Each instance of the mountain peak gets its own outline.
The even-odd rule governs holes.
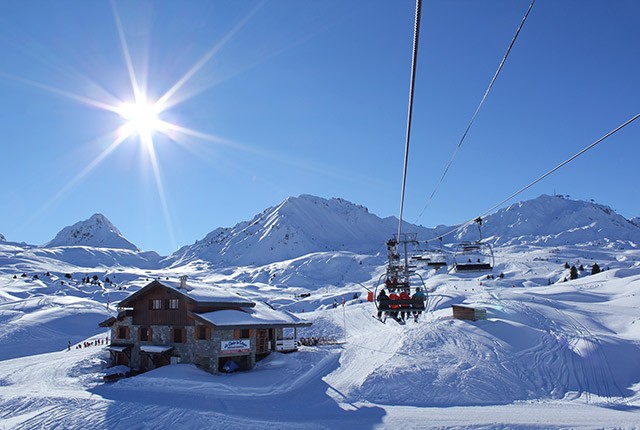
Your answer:
[[[88,219],[62,229],[53,240],[44,245],[46,247],[69,246],[88,246],[104,248],[127,249],[129,250],[140,251],[135,245],[124,238],[118,229],[101,213],[96,213]]]
[[[182,261],[198,258],[223,264],[260,265],[286,260],[317,252],[326,252],[349,251],[359,253],[376,253],[397,229],[397,219],[393,218],[382,219],[370,213],[367,208],[340,198],[328,199],[305,194],[296,197],[289,197],[277,205],[267,209],[250,220],[238,224],[232,228],[218,228],[193,245],[184,247],[174,253],[173,257]],[[420,231],[426,235],[426,228]]]

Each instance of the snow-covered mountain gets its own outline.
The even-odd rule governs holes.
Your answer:
[[[123,249],[135,251],[139,251],[138,247],[126,239],[114,225],[102,214],[96,213],[88,219],[62,229],[53,240],[42,246],[47,247],[74,246],[86,246],[100,248],[106,248]]]
[[[118,229],[103,215],[95,214],[89,219],[65,228],[50,242],[40,249],[76,247],[77,251],[54,254],[61,260],[82,267],[85,259],[91,260],[89,266],[122,266],[146,268],[168,266],[177,267],[200,260],[212,263],[214,267],[245,266],[261,266],[295,259],[315,253],[340,252],[369,255],[384,254],[384,244],[397,230],[397,217],[381,218],[371,213],[364,207],[339,198],[326,199],[307,195],[291,197],[253,217],[230,228],[217,228],[192,245],[185,246],[161,262],[159,256],[153,252],[142,255],[137,247],[122,236]],[[592,202],[573,200],[560,196],[543,195],[537,198],[517,203],[484,218],[482,228],[482,236],[497,246],[522,245],[549,246],[574,245],[591,245],[600,247],[633,248],[640,246],[640,218],[626,219],[606,206]],[[439,226],[432,229],[405,223],[403,232],[416,232],[420,241],[436,238],[453,229],[457,226]],[[443,237],[444,243],[455,243],[461,240],[477,240],[479,236],[477,226],[472,224],[464,227],[456,234]],[[103,256],[96,248],[116,250]],[[113,253],[127,250],[128,255],[118,256]]]
[[[483,232],[499,243],[524,243],[520,246],[496,246],[495,275],[418,268],[429,294],[428,309],[418,320],[401,325],[389,318],[384,324],[373,317],[377,308],[365,299],[384,272],[384,242],[396,231],[396,219],[381,219],[344,200],[303,196],[292,198],[231,229],[219,229],[173,258],[171,268],[143,252],[78,245],[45,248],[16,243],[0,243],[0,421],[8,428],[121,428],[139,425],[162,428],[178,419],[189,428],[208,427],[214,421],[224,428],[265,428],[388,428],[400,422],[404,427],[527,428],[602,428],[637,428],[640,405],[640,338],[637,310],[640,305],[640,248],[619,249],[595,244],[539,246],[565,240],[584,243],[595,237],[602,242],[619,245],[635,244],[638,227],[601,205],[546,196],[513,205],[486,218]],[[340,347],[303,346],[297,354],[273,354],[258,363],[255,371],[215,376],[187,364],[174,364],[113,383],[102,383],[109,354],[103,342],[108,332],[97,324],[115,313],[113,306],[154,279],[176,280],[183,275],[291,311],[314,324],[297,332],[302,338],[341,343]],[[487,320],[465,321],[452,318],[452,305],[486,309]],[[417,230],[420,241],[451,226]],[[566,263],[587,267],[572,281]],[[592,275],[589,267],[596,261],[605,271]],[[251,261],[269,261],[260,267],[241,266]],[[474,240],[477,228],[469,226],[467,234]]]
[[[592,202],[573,200],[560,196],[543,195],[535,199],[519,202],[488,216],[483,219],[482,230],[483,237],[497,245],[518,245],[522,244],[552,246],[586,244],[597,246],[632,247],[640,246],[640,223],[630,221],[613,211],[610,207]],[[478,240],[478,230],[476,225],[468,225],[456,235],[457,240]]]
[[[267,209],[249,221],[242,222],[231,228],[218,228],[194,244],[183,247],[171,256],[171,260],[178,263],[199,259],[225,265],[261,265],[290,259],[316,252],[337,251],[350,251],[355,253],[374,254],[384,250],[384,243],[396,232],[398,220],[394,217],[382,218],[370,213],[368,209],[339,198],[326,199],[308,195],[302,195],[298,197],[291,197],[277,205]],[[429,229],[406,223],[404,230],[416,232],[425,238],[432,235]]]
[[[0,236],[0,241],[4,241],[2,242],[6,241],[6,239],[1,233]]]
[[[396,217],[381,218],[368,212],[366,208],[338,198],[328,200],[308,195],[292,197],[254,217],[251,221],[242,222],[231,228],[218,228],[194,244],[181,248],[167,260],[175,265],[199,259],[219,265],[262,265],[291,259],[317,252],[344,251],[365,254],[374,254],[384,250],[384,243],[397,231]],[[572,200],[559,196],[543,195],[534,199],[517,203],[483,218],[482,235],[496,245],[519,245],[523,244],[552,246],[586,244],[598,246],[633,247],[640,245],[640,222],[634,223],[617,214],[609,207],[592,202]],[[456,226],[441,226],[431,229],[406,223],[403,231],[417,233],[420,241],[435,238],[456,228]],[[442,238],[445,243],[454,243],[463,240],[476,240],[480,237],[477,226],[473,224],[462,228],[457,234]]]

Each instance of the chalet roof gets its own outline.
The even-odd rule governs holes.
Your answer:
[[[123,300],[117,305],[120,307],[126,307],[132,304],[135,299],[145,294],[150,290],[154,288],[162,288],[178,294],[182,296],[186,299],[197,303],[201,305],[228,306],[237,307],[250,307],[254,306],[254,302],[239,295],[222,288],[209,284],[199,282],[187,281],[187,288],[181,288],[180,282],[162,281],[162,282],[155,280]]]
[[[287,311],[277,310],[262,302],[255,302],[256,307],[238,310],[221,310],[198,314],[192,314],[198,319],[215,327],[228,328],[278,327],[295,327],[310,326],[311,323],[301,319]]]
[[[101,327],[109,327],[113,325],[117,319],[115,319],[117,318],[112,316],[112,317],[100,322],[98,325]]]
[[[111,327],[117,320],[121,320],[123,317],[132,315],[132,312],[128,310],[124,310],[126,311],[122,311],[118,312],[117,316],[112,316],[98,324],[101,327]]]

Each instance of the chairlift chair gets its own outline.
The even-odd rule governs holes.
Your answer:
[[[388,262],[387,268],[385,273],[379,277],[374,289],[374,294],[377,311],[389,312],[393,309],[399,309],[399,311],[412,312],[422,312],[426,310],[426,305],[428,301],[428,293],[423,279],[415,270],[416,266],[409,264],[408,250],[408,246],[416,243],[415,234],[403,233],[399,240],[394,234],[394,238],[387,242]],[[425,294],[424,298],[415,299],[383,300],[378,300],[378,293],[386,288],[391,293],[405,291],[410,295],[418,286]],[[399,246],[402,246],[402,255]]]
[[[495,262],[493,251],[490,244],[477,241],[475,242],[463,242],[456,245],[453,260],[454,269],[458,272],[483,271],[490,271],[493,269]]]

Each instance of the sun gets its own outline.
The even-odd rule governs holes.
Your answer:
[[[124,103],[118,107],[118,113],[126,122],[121,129],[121,133],[126,136],[137,135],[144,141],[149,142],[155,131],[161,131],[162,127],[162,122],[158,116],[162,110],[156,104],[152,103],[145,99],[141,99],[135,102]]]

